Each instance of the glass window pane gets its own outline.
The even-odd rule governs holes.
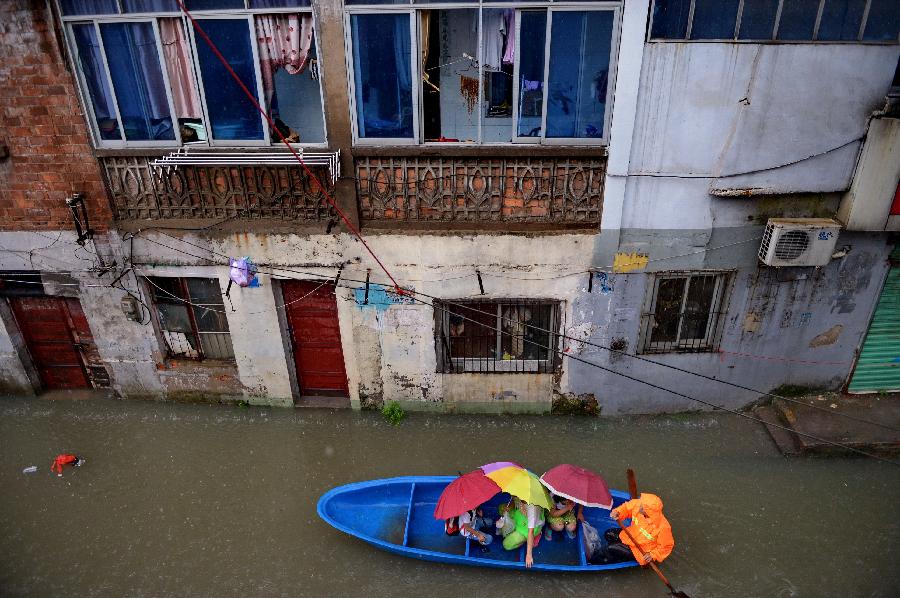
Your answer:
[[[116,118],[115,106],[106,73],[94,25],[80,25],[72,25],[73,34],[78,51],[78,57],[88,94],[92,105],[95,121],[98,126],[101,140],[120,140],[121,136]]]
[[[223,296],[217,279],[211,278],[185,278],[191,303],[210,305],[223,305]]]
[[[684,39],[686,35],[688,19],[690,10],[691,0],[655,0],[653,8],[653,16],[651,38],[660,39]]]
[[[695,0],[695,6],[690,39],[733,39],[736,22],[739,0]]]
[[[483,39],[483,65],[484,79],[482,102],[482,139],[484,143],[508,142],[512,141],[513,71],[513,65],[515,57],[515,11],[511,9],[483,8],[482,13]]]
[[[129,13],[158,12],[180,12],[180,8],[176,0],[123,0],[123,4],[124,12]]]
[[[671,343],[677,341],[678,327],[686,280],[685,278],[672,278],[659,280],[653,319],[653,326],[651,334],[651,343]]]
[[[180,278],[164,277],[148,277],[147,280],[150,284],[156,303],[171,302],[178,304],[183,304],[179,299],[183,298],[183,293],[180,281]]]
[[[162,73],[154,30],[150,22],[133,23],[103,23],[100,27],[126,140],[132,141],[151,140],[176,140]]]
[[[413,125],[410,23],[408,13],[398,14],[356,14],[351,16],[356,106],[359,138],[410,138],[414,136]]]
[[[690,279],[683,317],[679,340],[706,340],[709,321],[716,284],[716,276],[695,276]]]
[[[775,21],[777,14],[779,0],[744,0],[742,16],[738,38],[744,40],[769,40],[773,39]]]
[[[319,83],[312,13],[301,14],[281,14],[261,15],[256,17],[255,24],[266,108],[279,131],[291,142],[317,143],[325,141],[324,121]],[[272,130],[270,137],[273,144],[282,143],[279,134]]]
[[[610,11],[559,11],[553,13],[548,91],[547,137],[588,138],[599,138],[603,137],[608,82],[611,42],[614,12]]]
[[[867,0],[825,0],[817,36],[817,40],[845,40],[850,41],[857,40],[865,6]]]
[[[187,9],[193,11],[223,9],[244,9],[244,0],[186,0],[185,3]]]
[[[419,10],[421,41],[422,96],[423,134],[426,142],[476,142],[478,137],[478,111],[480,92],[479,70],[476,58],[478,50],[478,9],[463,9],[459,10]]]
[[[60,7],[63,15],[91,15],[114,14],[118,13],[118,6],[116,0],[60,0]]]
[[[187,304],[182,303],[178,304],[170,303],[157,303],[156,307],[160,325],[163,330],[169,331],[191,333],[192,329]]]
[[[524,10],[519,13],[520,22],[518,39],[519,43],[519,86],[517,136],[522,137],[540,137],[543,105],[544,66],[547,14],[545,10]]]
[[[195,77],[189,38],[186,34],[180,17],[164,17],[158,19],[164,61],[175,113],[180,129],[182,143],[201,142],[208,140],[202,118],[202,107]]]
[[[778,29],[777,40],[797,40],[801,41],[812,40],[820,0],[784,0]]]
[[[869,12],[864,30],[863,39],[869,41],[896,41],[898,37],[898,30],[900,30],[900,3],[896,0],[871,0]]]
[[[205,41],[197,35],[196,41],[197,53],[213,139],[224,140],[263,140],[264,135],[261,117],[257,109]],[[256,78],[248,22],[243,19],[199,19],[198,23],[222,54],[225,59],[257,101],[256,92]]]
[[[409,4],[408,0],[345,0],[344,4],[349,6],[358,5],[373,5],[396,4]]]
[[[198,332],[228,332],[229,329],[226,315],[223,310],[223,306],[204,306],[194,304],[193,309],[194,315],[197,326]]]

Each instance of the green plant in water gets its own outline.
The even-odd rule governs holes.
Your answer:
[[[241,400],[237,402],[237,407],[240,409],[244,409],[249,407],[250,405],[247,401],[243,400]]]
[[[391,401],[382,408],[382,414],[386,420],[392,425],[399,426],[402,421],[406,416],[405,412],[398,402],[394,401]]]

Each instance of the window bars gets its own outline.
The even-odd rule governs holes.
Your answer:
[[[545,300],[512,299],[493,301],[455,301],[451,303],[437,302],[435,336],[439,371],[447,373],[552,373],[559,363],[557,350],[559,342],[559,303]]]
[[[649,311],[644,312],[641,319],[640,352],[645,353],[714,351],[718,343],[726,305],[725,296],[727,291],[728,273],[698,273],[670,274],[659,275],[654,278]]]

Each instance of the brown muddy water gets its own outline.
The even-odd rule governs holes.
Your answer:
[[[390,555],[329,527],[316,517],[316,501],[325,490],[347,482],[402,475],[452,474],[489,461],[514,459],[539,472],[561,462],[577,463],[604,473],[613,487],[624,488],[625,468],[634,467],[640,488],[661,495],[674,530],[676,549],[662,567],[676,587],[693,596],[895,596],[900,583],[900,468],[856,458],[786,459],[778,454],[761,426],[726,414],[603,419],[523,416],[462,416],[410,415],[399,428],[387,424],[378,413],[176,404],[95,399],[78,401],[2,398],[0,408],[0,596],[430,596],[666,596],[665,588],[649,570],[630,570],[600,574],[560,574],[513,572],[429,563]],[[53,456],[66,450],[86,457],[86,465],[59,478],[48,471]],[[36,474],[23,474],[23,467],[38,465]]]

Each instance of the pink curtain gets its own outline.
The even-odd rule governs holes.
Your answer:
[[[274,77],[279,68],[283,68],[291,75],[303,73],[306,69],[310,58],[309,53],[313,39],[313,20],[311,14],[274,14],[257,16],[255,21],[266,106],[270,107],[275,88]]]
[[[180,18],[159,18],[159,25],[164,57],[172,94],[176,116],[180,118],[201,118],[202,114],[199,96],[191,69],[191,62],[188,45]]]

